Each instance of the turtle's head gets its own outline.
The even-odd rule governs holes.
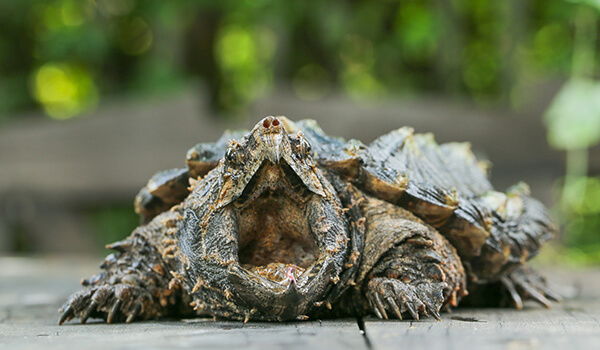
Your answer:
[[[348,227],[340,202],[332,186],[319,169],[311,154],[311,146],[301,132],[288,132],[294,125],[284,117],[265,117],[242,140],[232,140],[219,166],[209,176],[216,181],[213,192],[216,199],[211,213],[204,215],[206,224],[201,237],[213,237],[203,243],[205,251],[212,251],[228,257],[223,275],[213,272],[201,278],[208,283],[228,290],[226,302],[254,310],[250,318],[277,320],[292,319],[305,314],[326,297],[327,292],[338,280],[347,251]],[[213,310],[230,316],[241,311]],[[213,259],[207,255],[204,259]],[[227,286],[222,284],[225,279]]]
[[[293,124],[285,117],[269,117],[263,119],[241,140],[232,140],[226,151],[223,163],[222,185],[218,205],[221,207],[227,205],[241,196],[244,191],[258,171],[265,165],[271,166],[275,169],[282,169],[293,172],[307,189],[313,193],[323,197],[326,196],[322,178],[317,174],[314,161],[311,155],[311,145],[302,134],[302,132],[292,133],[287,132],[285,125],[289,128]],[[272,182],[280,181],[280,178],[274,178]]]

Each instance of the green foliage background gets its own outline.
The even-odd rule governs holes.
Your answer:
[[[208,83],[215,108],[234,113],[282,81],[292,84],[296,93],[306,99],[318,99],[335,89],[344,91],[358,99],[377,98],[404,93],[434,92],[467,97],[485,105],[508,101],[518,109],[523,91],[536,81],[553,76],[567,76],[570,72],[573,43],[573,19],[577,6],[563,0],[499,1],[484,0],[424,1],[310,0],[306,1],[230,0],[181,1],[133,0],[23,0],[0,2],[0,110],[3,116],[38,105],[54,118],[69,118],[90,111],[105,95],[153,92],[176,87],[185,80],[200,78]],[[58,93],[50,93],[48,86],[62,86]]]

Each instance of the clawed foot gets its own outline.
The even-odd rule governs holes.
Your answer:
[[[82,323],[86,323],[89,317],[100,317],[105,319],[108,323],[112,323],[125,321],[129,323],[149,312],[152,307],[153,301],[150,294],[144,289],[130,285],[124,284],[118,284],[116,285],[104,285],[91,287],[78,292],[72,295],[58,312],[62,313],[58,323],[61,324],[74,318],[80,318]]]
[[[527,266],[521,266],[506,276],[502,277],[500,281],[505,287],[509,294],[514,306],[518,309],[523,309],[523,300],[530,299],[534,300],[547,308],[551,308],[551,301],[559,302],[562,298],[548,287],[545,278],[540,275],[534,270]]]
[[[423,283],[415,285],[405,283],[395,279],[381,278],[373,278],[368,285],[367,298],[369,301],[371,308],[380,319],[388,319],[388,312],[393,313],[398,319],[402,320],[402,314],[408,312],[415,320],[419,321],[419,314],[431,316],[440,321],[440,316],[439,311],[444,302],[443,291],[447,286],[446,282],[430,283]]]

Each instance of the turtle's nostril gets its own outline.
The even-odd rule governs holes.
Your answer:
[[[268,117],[264,119],[263,123],[263,127],[268,129],[271,125],[273,117],[272,119],[272,117]]]
[[[269,129],[271,126],[275,127],[279,126],[281,122],[280,122],[278,118],[270,116],[269,116],[264,119],[262,124],[265,129]]]

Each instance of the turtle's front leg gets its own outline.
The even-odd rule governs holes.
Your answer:
[[[446,305],[456,306],[460,298],[467,294],[465,272],[456,251],[442,235],[407,211],[383,202],[371,198],[364,202],[363,211],[365,217],[366,243],[363,268],[360,272],[365,275],[363,285],[364,295],[372,312],[380,318],[387,318],[391,315],[402,319],[403,315],[409,314],[417,321],[420,315],[432,316],[439,320],[441,308]]]
[[[59,325],[74,318],[80,318],[82,323],[86,322],[89,317],[97,317],[105,319],[109,323],[120,322],[124,321],[131,322],[137,319],[152,319],[175,314],[183,314],[191,312],[187,293],[177,285],[171,283],[172,278],[166,262],[155,248],[147,242],[147,238],[135,232],[125,240],[107,246],[118,253],[109,255],[101,265],[102,272],[89,279],[81,281],[86,288],[70,296],[61,309],[62,314],[59,320]]]

